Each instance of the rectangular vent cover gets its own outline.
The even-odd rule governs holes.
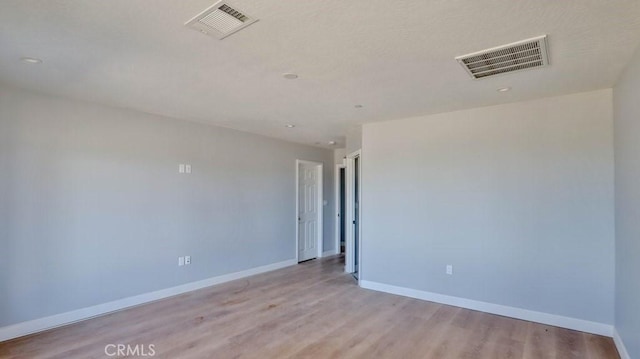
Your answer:
[[[221,0],[216,3],[185,23],[186,26],[199,31],[205,34],[213,36],[219,39],[222,39],[248,26],[257,21],[257,20],[244,12],[231,5],[227,1]]]
[[[501,74],[535,68],[543,67],[549,65],[546,41],[547,35],[542,36],[517,42],[461,56],[455,58],[473,79],[481,79]]]

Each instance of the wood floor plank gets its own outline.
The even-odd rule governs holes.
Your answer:
[[[616,358],[620,357],[620,356],[614,343],[608,338],[601,336],[590,334],[585,334],[586,343],[587,347],[587,351],[590,359],[607,358]]]
[[[48,331],[0,343],[0,358],[108,358],[104,351],[107,344],[146,345],[154,344],[156,358],[426,358],[511,359],[566,358],[610,359],[619,357],[612,339],[584,333],[359,288],[351,276],[343,272],[344,256],[333,256],[199,290]]]

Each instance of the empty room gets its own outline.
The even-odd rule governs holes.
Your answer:
[[[1,0],[0,5],[0,358],[295,358],[640,359],[640,0],[424,0],[390,1],[281,0]]]

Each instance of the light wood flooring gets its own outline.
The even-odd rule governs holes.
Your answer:
[[[154,345],[155,358],[447,358],[579,358],[584,359],[619,358],[612,340],[608,338],[484,313],[367,290],[359,288],[351,276],[342,272],[343,256],[334,256],[204,289],[37,334],[0,343],[0,358],[108,358],[104,347],[109,344]]]

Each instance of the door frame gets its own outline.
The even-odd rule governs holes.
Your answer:
[[[361,150],[357,150],[347,155],[346,162],[346,211],[347,213],[346,222],[348,226],[347,230],[345,252],[345,272],[352,273],[355,271],[355,265],[352,254],[354,251],[354,236],[355,236],[353,223],[354,219],[354,189],[355,174],[354,169],[355,163],[355,158],[359,158],[358,177],[360,182],[358,187],[359,209],[360,220],[358,223],[359,243],[358,250],[359,265],[358,272],[358,284],[362,277],[362,216],[362,173]]]
[[[347,197],[346,190],[346,184],[347,180],[345,159],[342,164],[335,164],[335,180],[334,184],[335,200],[335,212],[334,219],[336,220],[335,231],[335,254],[340,254],[340,220],[345,214],[340,212],[340,174],[340,170],[344,168],[345,170],[345,212],[346,210],[346,201]],[[345,234],[345,248],[346,246],[346,233]],[[345,217],[345,227],[347,222]]]
[[[316,192],[317,200],[317,222],[318,220],[317,242],[316,246],[317,250],[317,258],[322,258],[323,248],[323,172],[323,163],[319,162],[296,159],[295,172],[295,179],[296,177],[295,186],[296,199],[295,206],[295,253],[296,263],[299,259],[299,180],[299,168],[301,164],[312,165],[316,167],[318,182],[318,188]]]

